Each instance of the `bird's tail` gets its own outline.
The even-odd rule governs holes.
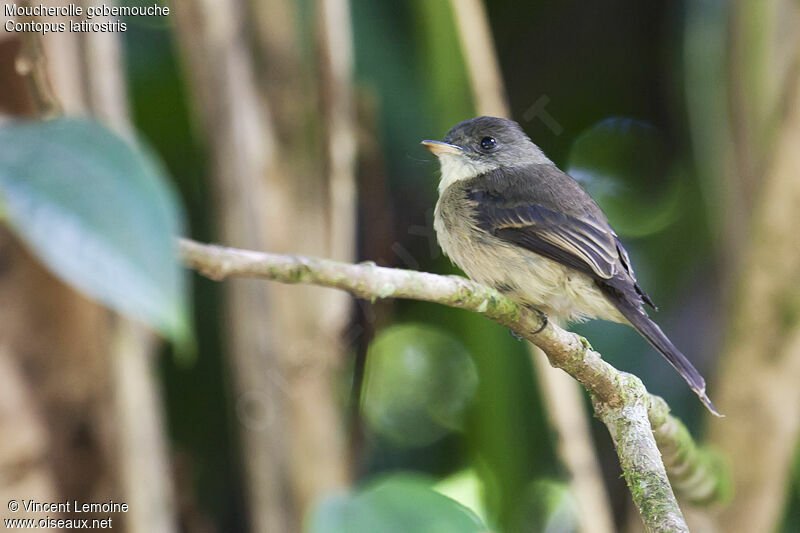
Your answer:
[[[707,395],[705,380],[688,359],[679,351],[662,331],[658,325],[650,319],[648,315],[638,306],[626,301],[616,301],[619,310],[632,325],[656,348],[679,373],[689,385],[709,411],[716,416],[722,417]]]

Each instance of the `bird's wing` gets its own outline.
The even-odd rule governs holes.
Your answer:
[[[609,226],[589,215],[580,218],[555,211],[534,203],[509,205],[502,199],[482,190],[470,190],[468,195],[476,211],[478,224],[485,230],[499,238],[602,280],[609,280],[628,270],[629,265],[622,262],[616,236]]]
[[[477,222],[483,229],[504,240],[592,276],[600,289],[626,318],[678,371],[713,414],[720,416],[706,394],[704,379],[691,363],[671,342],[645,312],[641,305],[642,301],[652,306],[652,302],[636,281],[628,255],[609,226],[589,214],[582,218],[551,210],[535,203],[526,203],[510,205],[504,200],[485,191],[472,190],[468,194],[476,211]]]
[[[655,310],[658,310],[655,304],[649,296],[641,287],[638,283],[635,276],[630,259],[627,252],[617,237],[615,236],[616,247],[618,252],[620,261],[627,275],[632,281],[634,290],[641,300]]]

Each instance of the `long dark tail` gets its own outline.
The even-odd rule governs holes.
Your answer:
[[[654,346],[681,375],[711,413],[717,416],[721,416],[707,395],[705,380],[688,359],[679,351],[662,331],[658,325],[650,319],[643,309],[639,305],[633,304],[625,298],[618,297],[613,299],[615,305],[623,315],[639,332],[646,339]]]

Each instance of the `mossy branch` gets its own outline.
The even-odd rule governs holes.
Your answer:
[[[639,379],[616,369],[601,358],[584,338],[543,320],[539,314],[521,306],[495,290],[458,276],[447,276],[377,266],[373,263],[353,264],[304,256],[265,253],[204,244],[182,238],[179,244],[184,263],[210,279],[221,280],[230,276],[256,277],[287,283],[299,283],[341,289],[363,299],[400,298],[428,301],[476,312],[510,329],[542,349],[554,367],[561,368],[582,384],[591,394],[596,414],[608,427],[617,449],[623,473],[648,531],[688,531],[667,476],[672,479],[679,494],[689,502],[706,505],[725,496],[726,479],[716,461],[708,453],[700,451],[681,422],[669,414],[669,408],[661,398],[649,395]],[[659,447],[664,456],[663,464]]]

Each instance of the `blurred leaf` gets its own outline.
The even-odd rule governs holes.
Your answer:
[[[457,122],[471,118],[474,114],[470,84],[464,61],[453,10],[449,2],[420,0],[410,3],[415,14],[415,40],[417,45],[419,66],[421,73],[421,78],[425,84],[425,96],[431,108],[427,111],[436,123],[438,132],[429,133],[442,135]]]
[[[484,532],[489,531],[470,510],[451,499],[431,489],[424,479],[407,475],[395,475],[370,485],[354,494],[329,496],[312,509],[305,528],[308,533],[408,533],[459,533]]]
[[[789,490],[784,512],[782,527],[776,530],[786,533],[795,533],[800,522],[800,442],[796,447],[793,469],[793,474],[790,481]]]
[[[538,479],[531,484],[526,492],[524,507],[519,520],[520,528],[531,533],[577,533],[579,529],[577,510],[577,505],[567,484],[549,479]]]
[[[672,173],[673,167],[664,144],[657,130],[648,124],[629,118],[609,118],[598,123],[585,131],[577,138],[570,152],[568,173],[579,181],[605,211],[612,225],[620,235],[638,237],[658,232],[674,222],[681,213],[681,199],[683,192],[680,180]]]
[[[459,342],[449,335],[433,327],[420,324],[407,324],[388,328],[380,333],[370,346],[365,377],[364,410],[366,419],[374,430],[401,445],[420,446],[432,443],[451,431],[462,428],[465,410],[474,396],[477,386],[477,372],[470,356]]]
[[[163,170],[151,154],[124,141],[99,124],[85,120],[59,119],[50,121],[13,123],[0,128],[0,191],[8,220],[13,230],[57,276],[89,296],[130,317],[146,322],[186,348],[191,338],[187,309],[186,279],[176,257],[174,241],[181,228],[181,214],[178,203],[163,177]]]
[[[725,216],[721,212],[726,202],[718,201],[725,196],[727,173],[726,168],[731,140],[731,104],[728,81],[731,67],[729,56],[730,51],[732,10],[738,7],[733,3],[718,1],[686,2],[685,26],[682,43],[684,72],[681,77],[684,81],[689,140],[692,144],[689,154],[694,159],[693,165],[697,172],[701,198],[708,213],[707,220],[715,237],[710,244],[716,247],[721,246]]]
[[[797,499],[800,500],[800,442],[798,442],[796,446],[795,457],[793,468],[793,482],[795,486]]]
[[[488,515],[484,503],[485,487],[483,482],[474,469],[466,469],[451,475],[436,484],[433,488],[438,492],[454,500],[472,511],[485,523],[489,524]]]

